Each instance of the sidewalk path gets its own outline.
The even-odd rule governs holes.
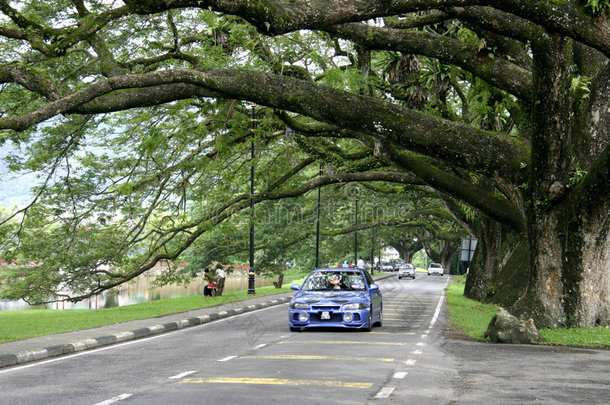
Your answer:
[[[245,300],[174,314],[119,323],[83,330],[36,337],[0,344],[0,368],[13,366],[58,356],[91,349],[183,328],[202,324],[215,320],[289,302],[294,294],[292,291],[275,295],[256,297]],[[386,278],[392,275],[382,274],[374,277],[376,280]]]

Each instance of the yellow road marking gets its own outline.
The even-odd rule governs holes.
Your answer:
[[[426,311],[402,311],[398,312],[394,310],[392,311],[383,311],[384,316],[385,315],[406,315],[410,314],[421,315],[432,315],[433,313],[434,312]]]
[[[432,313],[418,312],[388,312],[384,311],[384,315],[408,315],[421,316],[432,315]]]
[[[383,312],[384,316],[386,314],[391,314],[389,315],[396,314],[400,315],[413,314],[420,314],[418,315],[427,314],[433,314],[433,312],[428,311],[430,310],[424,311],[419,311],[421,310],[413,311],[396,311],[396,309],[391,309],[393,310],[384,310]]]
[[[434,307],[431,305],[410,305],[404,306],[406,305],[390,304],[386,304],[385,306],[384,304],[384,308],[390,307],[391,308],[426,308],[431,309]]]
[[[233,384],[245,384],[268,385],[280,385],[303,386],[317,386],[330,387],[353,388],[357,388],[368,389],[374,384],[370,383],[346,382],[336,381],[314,380],[296,380],[288,379],[266,378],[242,378],[220,377],[214,378],[190,378],[184,379],[179,383],[210,383]]]
[[[435,302],[439,301],[437,300],[439,299],[427,300],[416,300],[418,299],[413,300],[409,300],[391,299],[384,298],[384,303],[396,303],[417,304],[427,304]]]
[[[411,312],[388,312],[384,311],[384,315],[412,315],[421,316],[428,315],[432,315],[432,313],[427,312],[423,311]]]
[[[384,307],[388,307],[411,308],[434,308],[434,305],[413,305],[393,304],[385,304]]]
[[[434,308],[434,304],[433,303],[425,304],[413,304],[393,303],[385,303],[384,301],[384,307],[394,307],[415,308]]]
[[[384,298],[384,301],[389,302],[394,302],[413,303],[418,303],[435,302],[438,300],[436,299],[400,299]]]
[[[378,358],[366,357],[344,356],[332,356],[310,355],[263,355],[259,356],[243,356],[239,358],[246,359],[268,359],[291,360],[346,360],[369,361],[394,362],[394,358]]]
[[[417,325],[399,324],[389,324],[385,323],[384,322],[383,327],[389,326],[390,327],[419,327],[422,325]]]
[[[416,311],[432,311],[436,308],[429,306],[414,307],[394,306],[387,306],[387,305],[382,309],[387,310],[395,310]]]
[[[369,334],[387,334],[398,335],[402,334],[407,335],[414,335],[417,333],[413,332],[383,332],[377,331],[375,332],[369,332]]]
[[[406,343],[396,342],[378,342],[356,341],[337,341],[329,340],[331,341],[320,340],[316,340],[304,341],[298,340],[300,341],[281,341],[277,344],[299,344],[308,343],[313,344],[317,343],[322,344],[359,344],[378,345],[382,345],[401,346],[406,345]]]
[[[384,317],[384,322],[387,321],[405,321],[409,319],[401,318],[390,318]],[[420,320],[414,320],[417,321],[422,321]],[[420,317],[422,316],[417,316]]]

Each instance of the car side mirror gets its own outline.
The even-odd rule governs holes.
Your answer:
[[[299,291],[300,289],[300,288],[299,284],[292,284],[291,286],[291,290]]]
[[[379,290],[379,286],[375,283],[373,283],[371,284],[369,289],[372,291]]]

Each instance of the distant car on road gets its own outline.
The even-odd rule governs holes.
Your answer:
[[[394,260],[390,260],[390,264],[392,265],[393,269],[392,271],[398,271],[400,267],[407,263],[402,259],[392,259]]]
[[[384,271],[389,272],[394,271],[393,265],[391,263],[387,262],[381,262],[381,271]]]
[[[415,279],[415,270],[414,266],[410,263],[404,263],[399,267],[398,272],[398,279],[402,279],[404,277],[409,277],[413,279]]]
[[[307,277],[302,285],[292,284],[291,289],[298,291],[292,299],[289,306],[289,322],[290,330],[295,331],[305,328],[318,327],[332,327],[361,329],[370,331],[375,324],[381,326],[383,320],[382,311],[382,295],[378,285],[374,283],[372,278],[368,272],[362,269],[353,268],[314,269]]]
[[[444,274],[444,270],[443,266],[439,263],[431,263],[429,267],[428,268],[428,275],[437,274],[442,276]]]

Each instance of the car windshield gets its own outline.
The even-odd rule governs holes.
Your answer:
[[[365,281],[363,276],[360,272],[336,271],[318,271],[309,275],[302,286],[301,290],[306,291],[335,291],[340,290],[344,291],[365,290]]]

